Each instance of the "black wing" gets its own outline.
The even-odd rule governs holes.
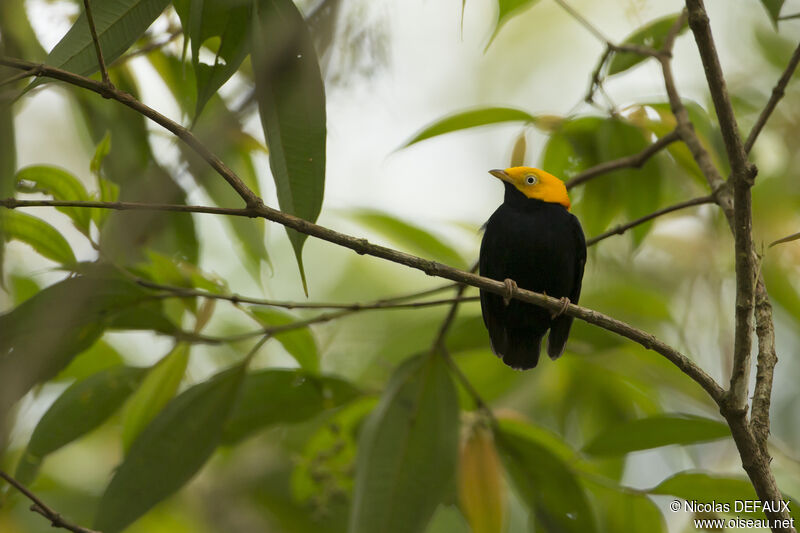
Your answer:
[[[575,259],[573,285],[569,295],[570,303],[577,304],[579,300],[582,286],[582,281],[587,255],[585,237],[580,223],[576,217],[571,216],[573,232],[573,237],[575,245]],[[551,359],[555,359],[562,355],[565,349],[568,336],[574,317],[563,315],[552,321],[550,332],[548,339],[548,354]]]

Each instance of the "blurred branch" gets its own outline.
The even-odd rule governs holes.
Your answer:
[[[800,232],[798,232],[779,239],[772,242],[767,246],[771,248],[776,245],[797,240],[800,239]]]
[[[99,67],[101,73],[103,84],[111,88],[111,83],[108,74],[105,63],[97,34],[90,4],[90,0],[83,0],[86,16],[98,61]]]
[[[30,69],[19,73],[15,75],[0,81],[0,87],[4,86],[29,77],[36,76],[40,75],[41,70],[38,65]]]
[[[587,247],[593,245],[602,240],[615,235],[619,235],[636,226],[640,225],[663,215],[689,207],[705,204],[714,203],[714,197],[710,195],[692,199],[664,208],[625,224],[619,225],[597,236],[591,238],[586,241]]]
[[[175,28],[170,30],[167,37],[160,41],[154,41],[147,44],[138,49],[118,58],[109,66],[113,67],[121,65],[136,57],[143,55],[146,55],[155,50],[162,48],[175,40],[183,34],[180,28]]]
[[[579,13],[563,0],[556,0],[554,1],[566,11],[587,30],[591,33],[599,40],[603,42],[607,45],[611,44],[609,40],[595,27]]]
[[[0,477],[29,499],[32,503],[30,510],[39,514],[51,522],[52,528],[60,528],[68,530],[74,533],[99,533],[99,532],[74,524],[65,519],[57,512],[46,504],[22,484],[5,472],[0,469]]]
[[[645,164],[649,159],[672,143],[680,139],[679,133],[677,129],[659,138],[653,143],[638,153],[602,163],[581,172],[564,183],[568,190],[600,175],[624,168],[639,168]]]
[[[756,122],[752,128],[744,144],[745,151],[749,153],[753,146],[758,136],[780,100],[784,96],[786,88],[800,62],[800,45],[799,43],[784,71],[772,91],[770,98],[765,107],[760,114]]]

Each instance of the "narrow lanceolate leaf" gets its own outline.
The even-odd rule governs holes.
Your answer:
[[[16,153],[13,115],[10,103],[0,101],[0,199],[11,198],[14,194],[14,172],[16,168]],[[4,254],[6,238],[5,234],[4,219],[0,215],[0,286],[4,285]],[[0,53],[3,53],[4,47],[0,42]]]
[[[785,0],[761,0],[762,4],[767,11],[772,22],[776,29],[780,15],[781,10],[783,6]]]
[[[279,204],[283,211],[312,222],[316,221],[322,206],[325,176],[326,119],[324,86],[313,44],[302,16],[292,0],[256,0],[252,45],[257,97],[261,119],[269,149],[270,166],[276,185]],[[287,228],[288,235],[294,249],[304,288],[307,292],[302,256],[302,248],[307,236]]]
[[[680,15],[676,14],[657,19],[640,28],[626,38],[622,43],[624,45],[636,45],[645,46],[656,50],[660,49],[663,45],[670,28],[674,25]],[[647,59],[648,56],[627,52],[619,52],[613,54],[608,71],[609,76],[625,71]],[[685,22],[678,34],[682,33],[687,29],[688,25]]]
[[[403,148],[427,139],[444,134],[480,126],[510,122],[519,122],[532,123],[536,122],[537,118],[526,112],[518,109],[501,107],[487,107],[460,112],[440,119],[424,128],[401,147]]]
[[[28,483],[33,480],[38,465],[46,456],[87,433],[97,427],[110,417],[133,391],[144,376],[144,369],[124,366],[119,366],[101,371],[72,385],[61,394],[42,417],[34,430],[26,450],[17,468],[17,478],[23,483]]]
[[[144,430],[133,443],[124,461],[119,467],[102,497],[94,527],[106,533],[120,532],[159,502],[176,491],[195,475],[217,447],[225,423],[238,395],[245,372],[245,366],[238,365],[219,374],[210,380],[190,388],[174,399]]]
[[[727,503],[733,511],[735,501],[750,501],[758,499],[751,483],[744,479],[724,476],[718,476],[698,471],[684,471],[674,475],[648,491],[650,494],[675,496],[687,500],[706,501],[708,495],[713,494],[713,500],[722,504]]]
[[[55,200],[68,201],[88,201],[90,197],[84,186],[75,176],[63,169],[54,166],[42,165],[27,166],[16,173],[16,189],[22,192],[40,192],[52,196]],[[55,208],[67,215],[81,232],[88,236],[90,230],[91,210],[86,208],[64,207]]]
[[[349,533],[414,533],[422,531],[446,494],[455,470],[458,441],[459,411],[456,391],[443,361],[437,356],[414,359],[403,364],[394,374],[379,404],[365,423],[359,441],[355,485],[349,529]]]
[[[319,358],[316,343],[309,327],[304,327],[276,334],[275,337],[304,370],[316,372],[319,368]],[[286,311],[269,308],[251,308],[250,312],[261,325],[268,327],[286,325],[301,320]]]
[[[471,431],[462,445],[459,468],[459,500],[460,506],[469,523],[473,533],[492,533],[502,531],[506,512],[506,489],[503,479],[502,465],[496,450],[493,437],[490,431],[483,427],[477,426]]]
[[[353,218],[383,235],[402,248],[423,257],[433,259],[458,268],[463,268],[467,265],[464,260],[456,250],[432,234],[416,225],[411,224],[379,211],[366,209],[353,212]]]
[[[649,449],[674,444],[685,445],[716,440],[730,436],[730,431],[727,425],[719,421],[702,417],[689,415],[661,415],[646,418],[628,421],[620,425],[609,428],[598,435],[583,448],[585,452],[594,455],[622,455],[633,451]]]
[[[138,39],[169,4],[169,0],[94,0],[91,4],[93,17],[100,45],[106,65],[110,64],[119,57]],[[50,65],[82,75],[87,76],[99,70],[99,65],[85,13],[82,11],[79,17],[64,37],[56,45],[50,53],[46,61]]]
[[[316,376],[301,370],[268,369],[249,374],[245,379],[241,396],[230,416],[223,435],[223,443],[233,444],[268,426],[281,423],[294,423],[306,420],[326,410],[340,406],[359,396],[360,392],[350,383],[338,378],[327,376]]]
[[[503,25],[509,20],[526,9],[537,3],[538,0],[497,0],[498,8],[498,13],[495,27],[487,47],[493,42]]]
[[[496,434],[496,441],[507,470],[518,492],[529,509],[537,530],[549,533],[584,533],[596,531],[594,519],[585,491],[572,471],[560,456],[557,450],[552,449],[546,442],[535,437],[535,432],[527,431],[526,426],[515,422],[501,421],[499,430]]]
[[[199,115],[206,103],[216,92],[238,69],[248,52],[249,34],[252,13],[250,0],[191,0],[188,12],[182,16],[184,26],[188,28],[188,33],[191,40],[192,59],[197,85],[197,98],[195,116]],[[202,63],[199,49],[211,38],[219,39],[213,64]]]
[[[0,213],[0,226],[2,227],[5,241],[16,240],[23,242],[31,246],[37,252],[44,257],[52,260],[63,265],[73,265],[76,260],[70,245],[62,235],[48,223],[36,217],[21,212],[3,209]]]
[[[135,439],[150,422],[175,394],[184,375],[188,363],[189,345],[184,343],[180,343],[148,372],[141,385],[132,396],[126,409],[122,433],[123,448],[127,451]]]

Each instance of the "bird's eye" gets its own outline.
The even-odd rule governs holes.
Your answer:
[[[532,185],[536,183],[537,181],[536,177],[532,175],[528,175],[526,178],[526,182],[528,185]]]

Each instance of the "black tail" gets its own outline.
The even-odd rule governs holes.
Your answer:
[[[521,330],[517,331],[508,331],[508,340],[504,351],[498,353],[502,358],[505,364],[517,370],[526,370],[534,367],[538,364],[540,353],[543,334],[537,334],[533,333],[529,330]]]
[[[567,340],[573,319],[574,318],[570,316],[563,315],[552,321],[550,332],[548,339],[548,346],[547,351],[550,358],[554,360],[562,355],[566,346]]]

